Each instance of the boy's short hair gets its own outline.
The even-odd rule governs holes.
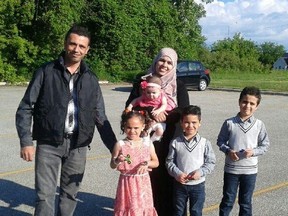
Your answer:
[[[76,35],[87,37],[89,40],[89,46],[90,44],[91,39],[91,35],[90,33],[86,27],[80,26],[75,24],[75,25],[72,26],[68,31],[65,36],[65,41],[67,41],[67,40],[71,33],[72,34],[78,34]]]
[[[253,86],[249,86],[247,87],[246,87],[241,91],[239,99],[239,103],[243,98],[244,96],[249,95],[255,96],[258,99],[257,104],[258,105],[259,105],[261,100],[261,92],[259,88]]]
[[[185,107],[184,107],[182,111],[181,118],[182,121],[184,119],[182,118],[188,115],[197,115],[200,122],[201,120],[201,108],[199,106],[193,105],[189,105]]]

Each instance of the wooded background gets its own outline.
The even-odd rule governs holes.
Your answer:
[[[177,52],[180,59],[193,59],[202,61],[212,72],[223,71],[248,71],[252,73],[266,73],[270,71],[274,62],[285,53],[285,47],[268,41],[261,44],[242,38],[240,33],[236,33],[233,37],[218,41],[208,47],[205,43],[205,38],[202,34],[199,19],[206,15],[202,4],[198,4],[191,0],[63,0],[1,0],[0,11],[0,81],[12,83],[29,80],[36,69],[45,62],[55,59],[63,49],[64,35],[72,25],[76,23],[88,27],[92,35],[91,49],[86,59],[90,66],[99,78],[113,82],[124,81],[131,81],[136,73],[146,71],[151,63],[153,58],[162,47],[173,47]],[[214,0],[202,0],[203,4],[208,4]]]

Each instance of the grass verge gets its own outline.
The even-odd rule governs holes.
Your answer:
[[[242,72],[219,72],[211,73],[211,80],[210,87],[215,88],[230,88],[241,89],[247,86],[255,86],[263,90],[268,90],[274,92],[288,92],[288,71],[270,71],[272,72],[258,74],[254,73]]]

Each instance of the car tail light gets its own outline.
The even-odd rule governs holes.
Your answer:
[[[205,69],[204,72],[206,75],[210,74],[210,70],[209,69]]]

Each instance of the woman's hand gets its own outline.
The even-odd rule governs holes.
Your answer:
[[[161,112],[161,110],[157,109],[153,109],[151,112],[151,113],[153,116],[154,117],[160,114]]]
[[[158,115],[154,116],[154,119],[158,122],[165,122],[166,121],[167,113],[168,112],[163,111],[165,112],[160,112]]]

